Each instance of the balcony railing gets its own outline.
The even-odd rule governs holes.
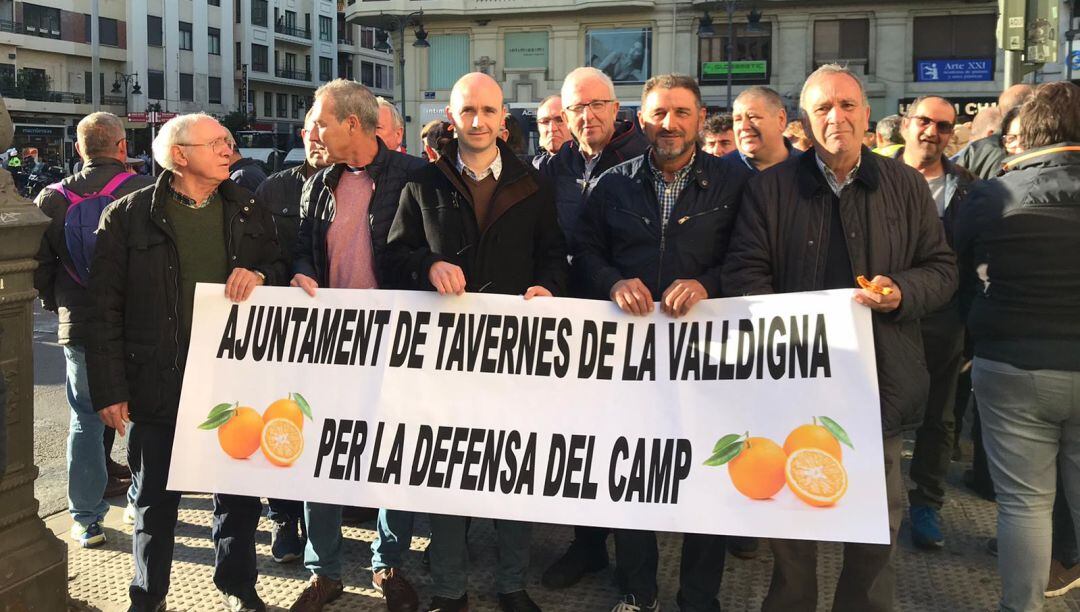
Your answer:
[[[294,26],[290,26],[283,23],[275,24],[275,33],[307,39],[311,40],[311,30],[306,28],[302,28]]]
[[[61,35],[58,24],[54,30],[51,26],[45,27],[37,25],[29,25],[24,23],[5,20],[0,20],[0,32],[23,34],[45,38],[60,39]]]
[[[16,86],[4,85],[0,87],[0,95],[5,98],[22,99],[30,101],[37,101],[74,104],[91,104],[90,97],[82,93],[30,90]],[[126,102],[123,96],[102,95],[102,104],[107,105],[122,106]]]
[[[311,71],[291,70],[278,68],[275,71],[276,76],[280,78],[297,79],[295,80],[310,81],[311,79]]]

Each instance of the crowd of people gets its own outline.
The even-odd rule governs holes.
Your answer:
[[[258,285],[292,285],[313,296],[322,288],[421,290],[447,295],[482,292],[546,299],[562,296],[608,300],[632,315],[683,316],[703,299],[844,288],[873,313],[891,545],[846,543],[833,610],[891,611],[897,584],[893,559],[906,498],[913,540],[922,549],[944,548],[941,520],[945,474],[956,451],[964,404],[977,405],[977,455],[970,485],[997,499],[1002,611],[1039,610],[1044,598],[1080,584],[1073,522],[1080,519],[1080,170],[1080,87],[1066,82],[1011,87],[967,129],[973,140],[951,157],[958,117],[953,103],[937,95],[917,98],[900,118],[878,121],[873,151],[865,142],[871,112],[861,79],[844,67],[826,64],[807,77],[793,118],[776,91],[756,85],[739,93],[728,116],[708,117],[694,78],[661,74],[645,82],[637,121],[618,121],[619,104],[611,78],[593,67],[575,68],[536,112],[542,152],[528,162],[516,155],[500,84],[482,72],[464,75],[453,87],[445,119],[424,126],[421,158],[399,153],[403,123],[399,111],[354,81],[337,79],[317,89],[302,132],[305,162],[270,176],[239,155],[233,135],[212,117],[196,112],[166,122],[153,142],[157,179],[129,173],[123,124],[109,113],[93,113],[77,125],[81,170],[36,200],[52,221],[42,242],[35,282],[46,308],[59,313],[71,417],[68,456],[72,536],[85,547],[104,544],[105,496],[125,490],[134,531],[131,611],[165,609],[180,495],[166,486],[197,282],[223,283],[226,298],[243,302]],[[815,542],[683,533],[677,602],[683,612],[718,611],[726,554],[750,558],[768,546],[774,561],[764,611],[816,610],[819,590]],[[379,509],[370,580],[391,611],[468,611],[467,517],[429,514],[431,599],[425,608],[403,568],[416,521],[413,512]],[[614,538],[614,570],[622,595],[612,612],[659,611],[657,539],[653,532],[577,526],[564,554],[540,575],[543,589],[567,589],[609,565],[608,537]],[[317,611],[343,594],[343,507],[329,504],[269,499],[275,562],[302,560],[312,577],[290,610]],[[260,498],[214,494],[214,580],[227,610],[266,610],[257,592],[255,533],[263,509]],[[495,588],[502,611],[539,611],[528,592],[530,523],[498,520]],[[908,495],[900,469],[903,435],[915,431]],[[127,437],[128,467],[109,460],[113,430]],[[71,207],[88,205],[101,221],[91,228],[71,224]],[[859,288],[860,274],[885,292]]]

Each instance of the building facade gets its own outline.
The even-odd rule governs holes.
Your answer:
[[[603,69],[616,83],[617,95],[624,108],[638,107],[642,83],[652,75],[676,71],[698,77],[706,104],[714,110],[728,108],[728,7],[732,6],[731,96],[750,85],[765,84],[780,92],[794,112],[805,77],[822,63],[843,62],[863,75],[875,120],[898,111],[904,102],[931,92],[958,100],[962,114],[971,115],[980,107],[994,102],[1003,85],[1004,65],[995,37],[997,6],[996,0],[910,0],[903,2],[858,0],[760,0],[732,2],[693,2],[661,0],[553,0],[542,4],[523,0],[382,0],[350,0],[344,16],[352,22],[376,26],[387,22],[387,14],[402,18],[411,14],[405,36],[406,115],[410,116],[409,135],[414,141],[423,122],[442,116],[453,82],[463,73],[481,69],[501,81],[508,106],[527,109],[559,89],[564,75],[577,66],[590,65]],[[430,48],[409,45],[422,22]]]

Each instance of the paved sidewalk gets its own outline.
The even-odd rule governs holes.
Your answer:
[[[958,486],[965,463],[953,463],[944,518],[948,548],[932,554],[913,549],[905,523],[896,562],[898,570],[898,610],[914,612],[994,611],[999,592],[995,558],[986,553],[985,541],[995,533],[995,507]],[[69,543],[69,581],[71,597],[102,611],[127,610],[127,587],[132,571],[130,527],[122,523],[122,507],[112,507],[105,524],[109,542],[101,549],[81,550],[66,536],[71,522],[65,512],[48,518],[47,525]],[[219,610],[217,595],[212,583],[213,549],[210,542],[211,504],[209,496],[197,495],[182,498],[168,610]],[[546,611],[609,611],[618,597],[611,569],[591,577],[569,591],[549,591],[539,586],[539,575],[546,566],[562,553],[572,534],[569,527],[539,524],[534,530],[529,592]],[[380,597],[370,586],[370,544],[375,536],[372,522],[358,527],[346,527],[345,571],[346,595],[326,609],[330,611],[385,610]],[[286,610],[304,586],[308,576],[301,564],[277,565],[270,557],[269,521],[263,518],[258,536],[259,576],[258,591],[272,610]],[[724,611],[759,610],[771,572],[771,557],[764,553],[758,560],[746,561],[729,557],[721,598]],[[493,591],[494,540],[491,520],[476,520],[470,533],[471,572],[470,577],[470,602],[473,611],[498,610]],[[678,535],[661,535],[660,584],[663,610],[676,610]],[[819,609],[828,610],[840,560],[839,545],[822,545],[820,570],[822,589]],[[427,538],[414,538],[406,572],[418,589],[424,604],[430,596],[430,576],[421,563],[421,551],[429,544]],[[1047,601],[1047,611],[1080,610],[1080,589],[1064,597]],[[416,534],[426,533],[426,523],[419,522]]]

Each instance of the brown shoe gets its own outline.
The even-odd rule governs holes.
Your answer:
[[[1078,586],[1080,586],[1080,562],[1067,569],[1059,560],[1053,559],[1051,565],[1047,586],[1044,593],[1047,598],[1062,596]]]
[[[130,479],[132,476],[131,472],[128,466],[114,461],[111,457],[107,457],[106,462],[107,472],[110,477],[115,477],[121,479]]]
[[[321,612],[324,606],[340,597],[343,592],[343,582],[323,576],[313,575],[310,580],[308,585],[289,609],[290,612]]]
[[[372,583],[373,588],[384,596],[387,608],[391,612],[416,612],[419,607],[418,596],[414,588],[408,580],[394,568],[384,568],[373,572]]]
[[[111,498],[126,495],[128,489],[131,484],[131,480],[121,479],[109,475],[104,492],[103,498]]]

